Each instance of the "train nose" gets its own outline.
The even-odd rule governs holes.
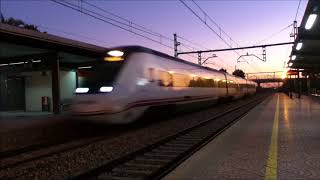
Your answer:
[[[106,101],[92,100],[76,100],[78,101],[74,101],[72,106],[71,107],[72,112],[75,114],[91,115],[93,114],[112,113],[119,111],[121,108],[117,106],[111,105],[114,104],[110,101]]]
[[[89,100],[77,100],[79,101],[74,101],[71,108],[74,113],[84,113],[93,112],[102,111],[102,104],[97,101]]]

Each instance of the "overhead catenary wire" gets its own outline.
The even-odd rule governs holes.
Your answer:
[[[130,32],[131,33],[141,36],[141,33],[145,33],[149,35],[156,36],[160,40],[156,40],[147,36],[143,35],[142,36],[147,39],[160,44],[168,48],[173,49],[172,47],[164,43],[161,39],[173,42],[174,40],[162,34],[158,33],[154,31],[149,28],[145,27],[125,18],[112,12],[106,10],[100,7],[86,1],[82,1],[82,3],[92,7],[98,10],[113,16],[126,22],[122,22],[109,17],[107,17],[103,15],[88,9],[87,9],[83,6],[72,4],[72,3],[61,0],[52,0],[52,1],[60,4],[77,11],[85,14],[92,17],[92,15],[97,16],[99,16],[98,20],[101,20],[101,17],[106,19],[102,20],[105,21],[113,21],[111,22],[106,22],[108,23],[115,26],[122,29],[124,28],[122,26],[126,26],[125,30]],[[191,49],[196,49],[195,47],[187,45],[188,44],[184,42],[180,44],[182,45],[182,46],[188,49],[193,48]],[[139,33],[135,32],[132,31],[132,28],[141,32]],[[195,58],[195,56],[189,55],[188,56]],[[116,26],[120,24],[121,27]],[[93,17],[96,18],[97,20],[97,17]],[[133,27],[136,26],[138,27]]]
[[[159,37],[160,38],[166,39],[173,42],[174,40],[171,38],[159,33],[155,32],[152,30],[148,28],[138,24],[132,21],[125,18],[114,13],[104,9],[100,7],[88,2],[89,1],[84,1],[82,2],[101,11],[108,14],[118,18],[126,22],[130,25],[132,26],[136,26],[145,30],[149,32],[148,33],[152,34]]]
[[[221,34],[215,31],[206,21],[206,19],[204,19],[194,10],[185,2],[183,0],[179,0],[183,5],[199,19],[204,25],[208,28],[223,42],[230,48],[232,48],[232,45],[225,40],[221,35]],[[215,25],[217,25],[207,14],[202,8],[201,10],[205,15],[207,17],[212,20]],[[227,35],[222,29],[219,25],[219,31],[222,32]],[[200,7],[196,2],[192,0],[193,3],[197,5],[197,7]],[[254,70],[255,69],[251,64],[247,64]],[[234,51],[235,53],[240,56],[239,51],[238,53],[235,49]],[[233,41],[231,37],[228,35],[227,37],[231,40]],[[235,44],[238,46],[240,46],[237,43]]]
[[[140,28],[144,29],[148,31],[154,35],[159,37],[160,38],[166,39],[173,42],[174,40],[171,38],[159,33],[155,32],[154,31],[150,29],[140,25],[134,22],[116,14],[112,12],[106,10],[93,4],[86,1],[84,1],[82,2],[101,11],[118,18],[130,24],[130,25],[134,25],[139,27]],[[187,45],[187,43],[181,43],[181,47],[182,46],[187,49],[192,50],[197,49],[199,49],[193,46]],[[181,38],[181,39],[194,45],[195,43],[192,42],[185,38]],[[194,57],[196,56],[192,56],[190,57]]]
[[[261,43],[266,41],[281,33],[286,30],[292,26],[293,26],[293,23],[290,23],[290,24],[286,26],[278,31],[275,32],[263,39],[256,43],[255,45],[260,45]]]
[[[172,39],[159,33],[153,32],[155,31],[149,32],[147,32],[152,30],[148,28],[146,28],[133,22],[113,13],[113,16],[120,18],[124,21],[128,22],[126,23],[122,22],[103,15],[97,12],[88,9],[81,4],[82,5],[77,5],[66,1],[60,0],[50,0],[56,3],[64,6],[96,19],[112,25],[119,28],[149,40],[171,49],[173,49],[174,48],[158,40],[149,37],[142,33],[148,33],[146,34],[161,37],[169,41],[172,41]],[[193,46],[187,45],[187,43],[181,43],[182,47],[189,49],[199,49]],[[95,8],[99,8],[99,7],[85,1],[81,1],[86,4],[90,4]],[[185,38],[182,39],[182,40],[190,43],[192,41],[190,41]],[[131,30],[134,29],[141,31],[140,32],[136,32]],[[104,11],[104,12],[109,14],[112,12]],[[196,58],[195,56],[189,55],[187,55],[191,57]],[[136,25],[140,27],[136,28],[138,27],[133,27],[133,25]],[[105,9],[100,8],[100,11],[103,11]]]
[[[238,47],[241,46],[238,43],[233,40],[231,36],[226,33],[221,27],[221,26],[214,21],[200,6],[200,5],[193,0],[192,1],[199,9],[205,16],[207,18],[216,26],[217,26],[220,32],[220,37],[223,34]],[[231,47],[232,47],[231,43],[230,46]]]
[[[133,31],[129,28],[127,28],[128,26],[127,24],[123,23],[116,24],[117,21],[114,20],[114,22],[110,22],[111,18],[109,18],[100,14],[96,12],[91,11],[83,7],[80,7],[74,4],[59,0],[50,0],[53,2],[57,3],[61,5],[79,12],[91,17],[95,19],[99,20],[116,27],[141,37],[151,41],[159,44],[170,49],[173,49],[173,47],[163,43],[164,42],[159,41],[147,36],[137,32]],[[123,25],[127,27],[120,26]],[[106,20],[107,19],[109,20]],[[120,24],[122,25],[119,25]]]
[[[36,25],[39,27],[43,29],[49,30],[50,31],[54,31],[65,34],[67,35],[76,37],[81,38],[92,40],[97,42],[104,43],[110,45],[110,42],[108,42],[98,39],[94,38],[90,36],[80,34],[76,33],[72,33],[67,31],[56,28],[40,25]]]
[[[297,9],[294,20],[295,22],[297,19],[298,13],[300,8],[301,0],[299,0],[299,1]]]
[[[85,5],[86,4],[103,12],[113,16],[122,20],[128,23],[129,27],[134,26],[136,26],[145,30],[148,31],[147,33],[151,34],[160,38],[165,39],[172,42],[174,41],[173,39],[169,37],[162,34],[158,33],[154,31],[149,28],[145,27],[134,22],[121,16],[109,11],[102,8],[89,2],[84,0],[82,1]],[[186,44],[188,43],[181,43],[181,45],[188,49],[196,49],[198,48],[188,45]],[[183,38],[181,39],[190,43],[190,41],[185,38]],[[139,30],[141,30],[140,28]]]

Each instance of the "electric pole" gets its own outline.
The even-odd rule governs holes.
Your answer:
[[[177,58],[178,56],[178,47],[180,44],[181,43],[177,41],[177,35],[175,32],[174,37],[174,57]]]

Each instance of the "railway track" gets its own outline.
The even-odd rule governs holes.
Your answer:
[[[107,138],[105,137],[92,137],[94,138],[90,138],[82,139],[78,141],[70,141],[64,143],[54,144],[41,144],[32,146],[25,148],[19,149],[12,151],[5,152],[0,159],[1,163],[0,164],[0,170],[5,169],[12,168],[23,163],[25,163],[38,160],[47,157],[64,152],[79,148],[84,147],[93,143],[101,141]]]
[[[75,175],[72,179],[141,179],[159,179],[162,177],[203,146],[209,142],[238,120],[254,107],[265,99],[267,96],[263,96],[246,103],[238,106],[218,114],[213,117],[194,126],[181,131],[173,135],[163,138],[163,139],[136,151],[89,170]]]

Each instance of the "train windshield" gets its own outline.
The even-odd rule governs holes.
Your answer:
[[[99,88],[107,86],[112,86],[123,64],[123,62],[94,62],[92,63],[87,63],[82,66],[78,67],[78,87],[83,87],[88,88],[90,89],[89,93],[99,92]]]

